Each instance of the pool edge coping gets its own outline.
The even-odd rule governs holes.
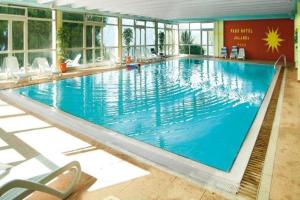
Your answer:
[[[18,94],[12,91],[12,90],[0,91],[0,97],[9,102],[13,102],[24,110],[28,110],[33,113],[44,118],[48,121],[54,123],[86,136],[112,148],[131,156],[136,159],[154,166],[168,171],[175,175],[189,179],[193,181],[200,182],[206,186],[216,187],[227,192],[234,193],[238,191],[239,187],[249,161],[269,104],[281,69],[279,67],[274,76],[258,112],[244,141],[229,173],[225,172],[191,160],[152,146],[120,134],[113,131],[86,121],[82,119],[35,101],[27,97]],[[74,122],[79,122],[86,125],[84,129]],[[120,142],[126,142],[121,145]]]

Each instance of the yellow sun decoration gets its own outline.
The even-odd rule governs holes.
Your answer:
[[[263,38],[264,41],[266,41],[266,46],[268,46],[268,52],[271,48],[272,51],[273,53],[275,49],[278,53],[278,47],[281,46],[280,42],[284,41],[284,40],[280,38],[280,34],[278,32],[278,27],[275,31],[272,27],[271,31],[269,28],[268,32],[264,33],[266,34],[266,38]]]

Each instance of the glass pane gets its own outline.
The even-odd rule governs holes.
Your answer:
[[[155,43],[155,29],[153,28],[147,28],[146,31],[146,44],[149,45],[154,45]]]
[[[145,21],[136,21],[136,25],[143,26],[145,26]]]
[[[208,46],[202,46],[204,53],[204,55],[208,55],[207,52],[208,54],[207,47]]]
[[[140,34],[140,29],[137,28],[136,31],[136,45],[140,45],[141,44],[140,41],[141,43],[140,39],[141,33]]]
[[[12,36],[13,50],[23,50],[24,48],[24,36],[23,38],[24,31],[23,26],[23,22],[19,21],[13,21],[12,24]]]
[[[214,43],[214,32],[212,31],[208,31],[208,43],[209,45],[213,45]]]
[[[123,33],[125,29],[130,28],[132,30],[133,34],[133,38],[130,44],[130,45],[134,45],[135,37],[135,33],[133,27],[123,27],[122,32]],[[122,38],[123,44],[123,46],[125,46],[125,42],[124,38]]]
[[[101,61],[102,59],[103,61],[103,54],[102,49],[95,49],[95,61],[96,63]]]
[[[203,53],[203,49],[202,46],[198,45],[190,45],[190,54],[195,55],[203,55],[204,51]]]
[[[81,50],[69,50],[65,53],[67,54],[66,57],[66,61],[67,59],[74,60],[77,55],[80,54],[81,56],[79,63],[82,64],[83,62],[83,58],[82,54],[83,56],[83,51]]]
[[[207,39],[208,35],[207,37],[207,31],[202,31],[202,45],[207,45]]]
[[[214,23],[202,23],[202,28],[205,29],[213,29],[214,27]]]
[[[174,32],[174,43],[177,44],[179,43],[178,36],[178,31],[176,29]]]
[[[93,50],[91,49],[87,49],[86,51],[86,55],[87,63],[93,63]]]
[[[208,51],[209,55],[210,56],[214,56],[214,46],[210,46],[208,47],[209,49]]]
[[[8,21],[4,21],[0,20],[0,51],[4,51],[8,50]],[[1,62],[0,64],[2,64]]]
[[[0,54],[0,72],[5,72],[6,70],[3,65],[4,58],[8,56],[8,54]]]
[[[154,22],[148,21],[146,23],[147,28],[148,27],[154,27],[155,26]]]
[[[193,40],[191,32],[187,30],[181,30],[180,33],[180,44],[192,44]]]
[[[73,13],[64,12],[63,15],[63,20],[80,21],[83,21],[83,14]]]
[[[160,28],[164,29],[164,23],[158,23],[158,28]]]
[[[130,19],[122,19],[122,25],[132,25],[133,27],[134,23],[134,20]]]
[[[118,28],[119,27],[115,26],[108,25],[104,27],[104,32],[103,34],[104,44],[106,47],[109,46],[118,46]]]
[[[87,15],[87,21],[99,22],[103,22],[103,16],[91,15]]]
[[[190,29],[200,29],[200,23],[190,23]]]
[[[29,20],[28,23],[28,48],[31,49],[46,49],[51,48],[52,44],[52,31],[51,22],[49,21],[39,21]]]
[[[141,45],[145,45],[145,29],[141,29]]]
[[[19,67],[21,67],[19,68],[24,67],[24,53],[16,53],[12,55],[16,57],[17,57],[18,63],[19,61]]]
[[[113,56],[117,57],[118,51],[118,49],[116,48],[105,48],[103,51],[103,59],[106,60],[110,60],[112,57]]]
[[[5,14],[20,15],[25,15],[25,9],[21,8],[8,7],[0,6],[0,12],[1,14]]]
[[[189,54],[189,45],[180,45],[179,48],[179,53],[182,54]]]
[[[106,17],[106,23],[109,24],[117,24],[118,23],[118,19],[114,17]]]
[[[180,24],[179,25],[179,29],[189,29],[189,23],[182,23]]]
[[[97,26],[95,28],[95,47],[101,47],[102,43],[101,40],[102,42],[102,38],[101,27]]]
[[[191,34],[193,42],[193,44],[200,44],[200,29],[199,31],[193,30],[192,29]]]
[[[52,18],[52,14],[51,10],[45,9],[30,8],[26,9],[28,10],[28,17],[44,18],[52,19],[50,18]]]
[[[69,31],[70,35],[70,37],[69,48],[78,47],[82,47],[83,45],[83,25],[78,23],[70,23],[64,22],[66,23],[63,23],[64,28],[65,28]]]
[[[29,52],[28,54],[28,58],[29,60],[28,61],[31,66],[32,66],[32,64],[35,58],[39,57],[43,57],[47,59],[49,64],[51,64],[49,65],[53,64],[52,57],[52,53],[51,51],[48,51],[44,52]]]
[[[170,24],[166,24],[166,28],[171,29],[172,27],[172,25]]]
[[[86,47],[92,47],[93,46],[92,39],[93,35],[92,37],[93,33],[93,26],[86,26]]]

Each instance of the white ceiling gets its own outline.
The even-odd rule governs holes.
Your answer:
[[[73,8],[83,8],[89,10],[98,10],[102,12],[109,12],[113,13],[143,16],[154,18],[170,20],[179,19],[189,19],[193,18],[202,19],[211,19],[231,17],[242,16],[251,16],[272,15],[276,16],[281,15],[290,15],[294,4],[293,0],[35,0],[39,3],[44,4],[54,3],[55,6],[69,6]]]

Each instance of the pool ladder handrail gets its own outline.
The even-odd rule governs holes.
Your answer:
[[[286,67],[287,66],[286,57],[284,54],[280,55],[279,57],[274,64],[274,68],[276,68],[276,66],[282,57],[284,62],[284,67]]]

